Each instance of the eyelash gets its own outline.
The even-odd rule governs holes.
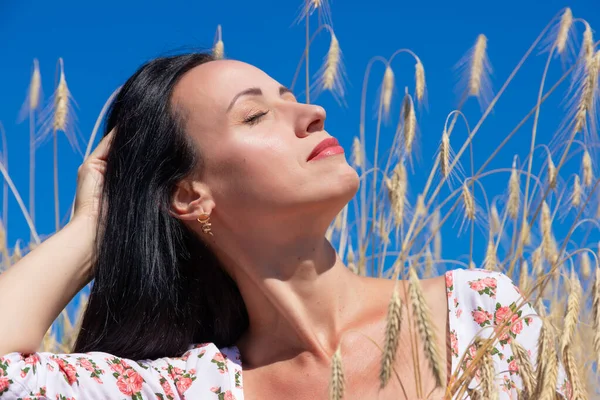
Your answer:
[[[266,115],[269,112],[261,112],[248,117],[244,120],[244,123],[246,123],[250,125],[254,125],[258,123],[262,117]]]

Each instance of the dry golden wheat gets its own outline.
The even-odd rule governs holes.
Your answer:
[[[416,325],[417,325],[424,348],[424,352],[435,378],[437,387],[441,387],[445,381],[445,371],[442,365],[442,359],[440,350],[438,346],[437,336],[431,320],[431,313],[422,290],[421,285],[414,267],[411,265],[408,272],[409,278],[408,290],[410,301],[412,305]]]
[[[553,329],[549,326],[549,322],[545,320],[538,339],[538,351],[536,377],[537,384],[534,399],[545,400],[555,400],[555,389],[558,376],[558,362],[555,345],[555,339]]]
[[[331,376],[329,386],[329,400],[339,400],[343,399],[345,388],[345,383],[342,360],[341,351],[341,345],[339,345],[334,354],[332,358]]]
[[[572,207],[578,208],[581,204],[582,196],[582,189],[580,179],[578,175],[575,175],[574,178],[573,187],[571,195],[571,203]]]
[[[336,83],[339,76],[340,60],[340,49],[338,40],[335,34],[332,33],[331,36],[330,46],[328,51],[324,70],[322,80],[324,89],[332,90],[336,87]]]
[[[577,364],[572,353],[571,346],[569,343],[562,351],[563,355],[563,362],[568,379],[571,386],[571,391],[572,391],[570,399],[573,400],[587,400],[587,395],[586,397],[585,391],[577,370]]]
[[[465,181],[462,188],[462,196],[466,218],[470,220],[475,220],[475,204],[473,196]]]
[[[592,318],[593,340],[592,339],[594,355],[592,359],[600,366],[600,266],[595,266],[595,273],[594,284],[592,290]]]
[[[589,256],[587,252],[588,251],[585,251],[581,253],[580,260],[580,269],[582,277],[586,280],[590,278],[591,274],[591,265]]]
[[[28,92],[29,108],[32,110],[36,110],[39,106],[41,87],[41,74],[39,68],[39,63],[37,59],[34,59],[34,68],[31,79]]]
[[[443,132],[440,148],[439,155],[440,172],[443,178],[447,178],[449,172],[450,158],[450,149],[449,136],[445,128]]]
[[[523,390],[521,394],[525,399],[534,393],[535,387],[535,379],[534,370],[527,350],[516,340],[511,340],[511,350],[517,362],[519,376],[521,377],[523,384]]]
[[[221,25],[218,25],[217,30],[217,39],[213,48],[212,52],[215,59],[223,59],[225,55],[224,50],[224,43],[222,39],[222,30]]]
[[[55,93],[54,104],[54,110],[53,129],[56,131],[63,131],[63,132],[67,129],[67,125],[69,106],[69,101],[70,95],[65,76],[64,71],[61,64],[61,68],[59,82],[57,89]]]
[[[484,268],[491,271],[496,270],[498,264],[498,260],[497,255],[496,246],[492,235],[489,236],[484,261]]]
[[[481,382],[480,384],[482,397],[487,400],[498,400],[498,395],[497,386],[495,382],[495,367],[493,358],[491,352],[491,347],[488,343],[489,339],[476,338],[475,343],[478,350],[483,352],[481,359],[480,370]]]
[[[382,93],[382,101],[384,114],[384,118],[387,118],[389,115],[390,108],[393,91],[394,85],[394,73],[391,66],[387,65],[384,75]]]
[[[415,138],[417,125],[416,121],[416,117],[414,108],[414,104],[411,97],[407,92],[404,97],[403,101],[402,110],[402,117],[404,132],[404,147],[406,154],[410,154],[412,150],[413,143]]]
[[[480,96],[482,85],[482,78],[485,71],[485,65],[487,41],[486,35],[480,34],[477,39],[471,63],[471,67],[469,85],[470,94],[474,96]]]
[[[563,334],[561,338],[561,352],[564,353],[566,347],[572,343],[579,317],[581,302],[582,289],[578,278],[573,268],[569,278],[569,292],[566,312],[564,320]]]
[[[425,90],[426,85],[425,80],[425,73],[423,65],[418,58],[415,67],[415,82],[416,86],[415,91],[417,99],[420,103],[423,101]]]
[[[519,209],[520,194],[519,183],[519,178],[516,167],[516,162],[513,162],[513,164],[509,181],[509,190],[508,201],[507,208],[508,214],[514,221],[518,217]]]
[[[396,287],[394,289],[390,303],[389,303],[387,316],[385,334],[384,348],[381,365],[380,376],[380,386],[382,389],[388,384],[396,358],[402,321],[402,303]]]
[[[583,181],[583,185],[587,187],[591,187],[593,181],[593,177],[592,160],[589,153],[586,149],[583,155],[582,160]]]
[[[570,30],[573,23],[573,18],[572,13],[570,8],[566,8],[561,18],[559,28],[555,45],[559,54],[562,54],[565,50],[569,35]]]
[[[550,154],[548,154],[548,160],[547,164],[548,164],[547,168],[548,174],[548,184],[551,189],[555,189],[556,187],[556,182],[557,174],[555,165]]]

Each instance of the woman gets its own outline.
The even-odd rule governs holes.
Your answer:
[[[347,270],[324,235],[329,224],[356,192],[360,182],[334,138],[324,130],[325,111],[321,106],[298,103],[292,93],[262,71],[250,65],[234,60],[214,60],[207,54],[189,54],[153,60],[140,68],[124,85],[111,108],[106,125],[107,135],[79,169],[75,214],[70,223],[0,276],[0,355],[0,399],[33,398],[66,399],[273,399],[326,399],[331,358],[346,331],[341,347],[345,368],[347,399],[376,399],[417,398],[417,392],[408,329],[401,330],[396,368],[405,389],[394,379],[380,392],[378,379],[381,354],[365,336],[382,342],[387,308],[395,282],[358,276]],[[442,277],[421,281],[436,331],[449,377],[481,328],[503,320],[495,310],[519,301],[520,294],[504,274],[455,270]],[[36,353],[45,332],[66,304],[93,276],[95,280],[73,354]],[[540,322],[527,304],[512,336],[534,353]],[[515,371],[507,372],[510,345],[497,345],[502,357],[496,357],[499,384],[507,398],[520,381]],[[419,367],[423,393],[432,393],[431,398],[441,398],[444,392],[424,361]],[[400,289],[402,303],[411,305]]]

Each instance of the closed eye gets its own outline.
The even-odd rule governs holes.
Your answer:
[[[252,126],[253,125],[257,124],[268,112],[268,111],[264,112],[260,112],[249,116],[244,119],[244,123],[246,123]]]

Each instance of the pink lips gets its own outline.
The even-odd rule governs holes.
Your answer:
[[[314,160],[329,156],[331,155],[340,154],[344,152],[343,148],[339,144],[336,138],[330,137],[322,141],[316,146],[306,160],[309,161]]]

